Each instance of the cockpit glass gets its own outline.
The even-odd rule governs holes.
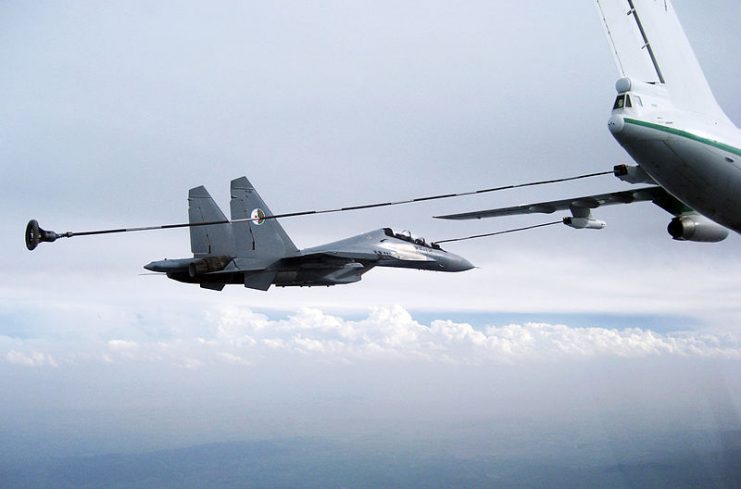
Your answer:
[[[384,229],[385,234],[407,242],[426,247],[437,249],[442,249],[434,243],[428,243],[423,237],[419,237],[412,235],[411,231],[405,230],[398,233],[394,233],[390,228]]]
[[[618,95],[613,107],[613,110],[622,109],[624,108],[625,104],[625,95]]]
[[[632,106],[631,99],[630,95],[625,95],[625,107],[627,108],[631,108]]]

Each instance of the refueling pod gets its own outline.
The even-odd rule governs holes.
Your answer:
[[[613,171],[614,176],[623,181],[634,184],[641,183],[647,183],[656,185],[656,183],[640,166],[622,164],[614,166]]]
[[[606,227],[606,222],[589,216],[589,217],[563,217],[563,223],[568,226],[577,229],[602,229]]]

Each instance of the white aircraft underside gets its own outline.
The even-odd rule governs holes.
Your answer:
[[[644,117],[616,113],[611,118],[610,127],[615,137],[646,173],[671,194],[691,208],[716,222],[737,232],[741,232],[741,153],[739,142],[735,145],[722,142],[711,135],[701,136],[706,132],[681,129],[682,124],[662,124]]]

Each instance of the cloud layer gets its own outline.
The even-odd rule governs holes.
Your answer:
[[[348,319],[313,308],[301,308],[283,318],[272,318],[246,307],[215,306],[203,312],[160,318],[155,311],[137,316],[139,324],[131,324],[128,335],[122,329],[102,330],[89,325],[82,319],[78,330],[62,343],[39,333],[33,338],[0,337],[0,353],[6,363],[26,367],[53,367],[90,362],[116,363],[151,362],[193,368],[216,364],[249,366],[281,359],[305,359],[318,362],[352,363],[393,359],[408,362],[428,362],[464,365],[489,364],[518,364],[569,359],[573,360],[606,357],[640,357],[665,356],[727,358],[741,358],[741,338],[737,332],[722,333],[691,331],[662,334],[643,328],[611,329],[598,327],[576,328],[561,324],[534,323],[476,326],[466,323],[440,319],[424,324],[414,319],[407,310],[399,306],[377,307],[360,319]],[[170,321],[170,332],[165,332],[168,326],[157,321]]]

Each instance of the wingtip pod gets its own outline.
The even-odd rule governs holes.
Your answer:
[[[35,249],[41,242],[53,242],[60,237],[65,235],[60,235],[52,231],[46,231],[41,228],[36,220],[30,220],[27,225],[25,233],[25,243],[28,250],[31,251]]]

